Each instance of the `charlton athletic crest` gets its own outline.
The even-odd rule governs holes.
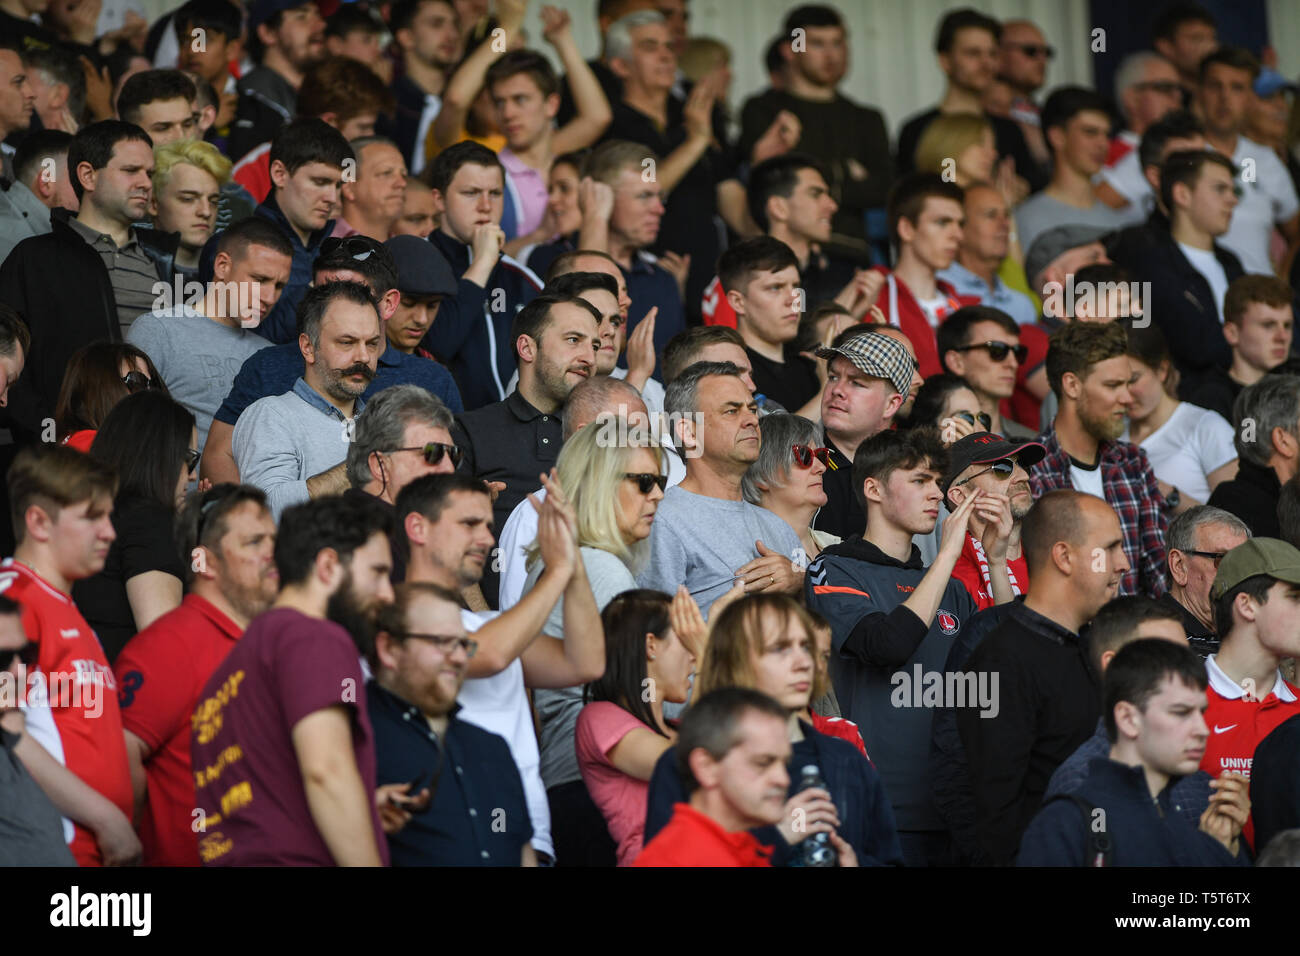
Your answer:
[[[937,613],[937,622],[942,634],[948,636],[952,636],[958,633],[959,627],[959,622],[956,616],[942,609]]]

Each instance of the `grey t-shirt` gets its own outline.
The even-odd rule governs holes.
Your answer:
[[[540,722],[541,772],[544,784],[548,788],[582,779],[574,748],[576,722],[583,706],[583,687],[571,687],[560,689],[538,689],[534,696]],[[615,554],[599,549],[585,546],[580,549],[585,569],[597,607],[601,610],[618,594],[637,587],[636,581],[628,567]],[[542,632],[551,637],[564,639],[562,596],[549,615]],[[529,573],[524,588],[525,594],[535,585],[543,569],[539,561]]]
[[[230,391],[235,377],[246,359],[256,352],[271,345],[270,341],[250,330],[232,328],[202,315],[190,306],[182,304],[173,308],[147,313],[134,320],[125,340],[143,350],[152,360],[172,396],[195,416],[198,430],[198,450],[202,451],[215,413]]]
[[[766,548],[802,566],[808,561],[798,535],[785,521],[771,512],[747,502],[721,499],[695,494],[678,486],[668,488],[657,510],[650,538],[650,564],[637,577],[639,585],[673,594],[683,582],[691,592],[706,617],[713,602],[732,587],[734,572],[759,556],[755,542],[761,540]]]
[[[1098,201],[1088,210],[1064,203],[1041,192],[1028,198],[1016,209],[1015,216],[1021,248],[1028,252],[1035,238],[1044,231],[1062,225],[1075,224],[1117,229],[1123,224],[1124,218],[1115,210]]]
[[[77,866],[65,842],[62,821],[59,813],[13,752],[19,737],[0,728],[0,867],[31,866]]]

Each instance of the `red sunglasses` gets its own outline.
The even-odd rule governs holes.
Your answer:
[[[791,447],[795,463],[801,468],[810,468],[814,459],[818,460],[825,466],[829,466],[830,460],[830,449],[826,447],[814,447],[796,444]]]

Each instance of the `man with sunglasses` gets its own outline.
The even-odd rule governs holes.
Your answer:
[[[1167,538],[1169,578],[1169,590],[1158,602],[1169,611],[1177,613],[1188,638],[1189,646],[1203,657],[1218,650],[1219,644],[1210,592],[1223,556],[1252,537],[1250,529],[1237,517],[1221,509],[1207,505],[1198,505],[1179,515],[1170,522]]]
[[[279,588],[279,575],[273,560],[276,529],[263,494],[255,488],[225,484],[189,497],[178,519],[179,537],[187,568],[187,594],[179,607],[160,617],[130,640],[114,662],[144,854],[143,863],[150,866],[198,866],[198,835],[192,830],[195,787],[190,748],[191,720],[205,683],[240,639],[250,622],[272,604]]]
[[[1006,563],[1009,585],[1014,595],[1020,596],[1027,592],[1029,582],[1027,565],[1021,552],[1020,533],[1022,521],[1032,506],[1028,470],[1044,456],[1046,450],[1036,442],[1013,442],[986,431],[966,436],[949,448],[949,465],[942,484],[946,504],[951,512],[956,511],[967,498],[976,493],[1008,496],[1012,525],[1007,544]],[[980,610],[995,606],[991,563],[982,543],[986,522],[978,512],[970,516],[965,543],[951,575],[963,583]]]
[[[999,51],[998,79],[1009,87],[1013,94],[1008,115],[1018,126],[1030,152],[1044,171],[1050,166],[1050,154],[1044,139],[1040,118],[1040,108],[1032,96],[1043,87],[1048,63],[1055,57],[1055,49],[1046,43],[1046,39],[1039,27],[1029,20],[1014,19],[1003,22]]]
[[[22,626],[22,607],[10,598],[0,594],[0,831],[6,835],[0,842],[0,867],[29,866],[76,866],[66,844],[60,814],[27,770],[16,752],[25,727],[25,717],[15,702],[25,695],[29,670],[37,664],[39,644],[28,640]]]
[[[400,813],[411,816],[399,830],[387,833],[393,866],[536,866],[537,856],[530,842],[533,834],[521,775],[505,739],[463,718],[464,707],[457,702],[479,642],[467,636],[457,592],[429,583],[398,585],[393,603],[380,609],[375,640],[369,655],[373,677],[367,686],[367,704],[375,733],[378,785],[406,785],[408,791],[391,799]]]
[[[1142,50],[1125,57],[1115,75],[1115,96],[1126,127],[1113,137],[1106,165],[1095,188],[1096,195],[1105,204],[1118,211],[1128,223],[1140,223],[1148,210],[1143,198],[1151,194],[1144,173],[1140,144],[1147,131],[1168,115],[1181,109],[1182,93],[1177,70],[1165,57],[1149,50]]]
[[[978,305],[961,308],[940,326],[937,339],[941,359],[947,371],[963,379],[977,397],[981,409],[990,419],[986,430],[1014,439],[1032,439],[1037,432],[1002,416],[1001,403],[1014,395],[1018,369],[1027,356],[1027,348],[1020,343],[1019,327],[1009,315],[993,307]]]

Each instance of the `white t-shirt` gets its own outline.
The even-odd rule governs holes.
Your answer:
[[[1164,424],[1139,444],[1146,452],[1156,477],[1203,504],[1208,502],[1211,491],[1207,479],[1209,474],[1239,457],[1233,444],[1233,427],[1218,414],[1183,401]],[[1126,429],[1123,440],[1130,440]]]
[[[1134,147],[1112,166],[1104,168],[1098,176],[1128,201],[1128,205],[1115,211],[1118,227],[1142,223],[1147,219],[1154,204],[1155,197],[1149,183],[1143,174],[1138,149]]]
[[[937,329],[942,318],[950,307],[948,297],[942,293],[931,299],[917,299],[918,304],[925,314],[928,321],[932,328]]]
[[[1070,473],[1071,484],[1074,490],[1090,494],[1105,500],[1104,489],[1101,474],[1100,461],[1092,468],[1082,468],[1071,458]]]
[[[1228,284],[1225,270],[1212,251],[1195,248],[1178,242],[1179,248],[1193,266],[1207,281],[1211,287],[1219,320],[1223,323],[1223,306]]]
[[[1300,211],[1300,202],[1288,170],[1271,148],[1239,135],[1232,159],[1236,172],[1236,181],[1244,192],[1233,214],[1229,231],[1216,240],[1237,255],[1247,273],[1274,274],[1268,253],[1274,224],[1286,222]]]
[[[505,738],[520,773],[534,831],[531,844],[552,858],[555,854],[550,832],[549,806],[540,773],[540,754],[530,706],[525,690],[522,662],[517,658],[501,672],[490,677],[466,680],[457,699],[462,707],[458,717]],[[461,610],[462,622],[467,632],[472,633],[498,616],[498,612],[476,612]]]

